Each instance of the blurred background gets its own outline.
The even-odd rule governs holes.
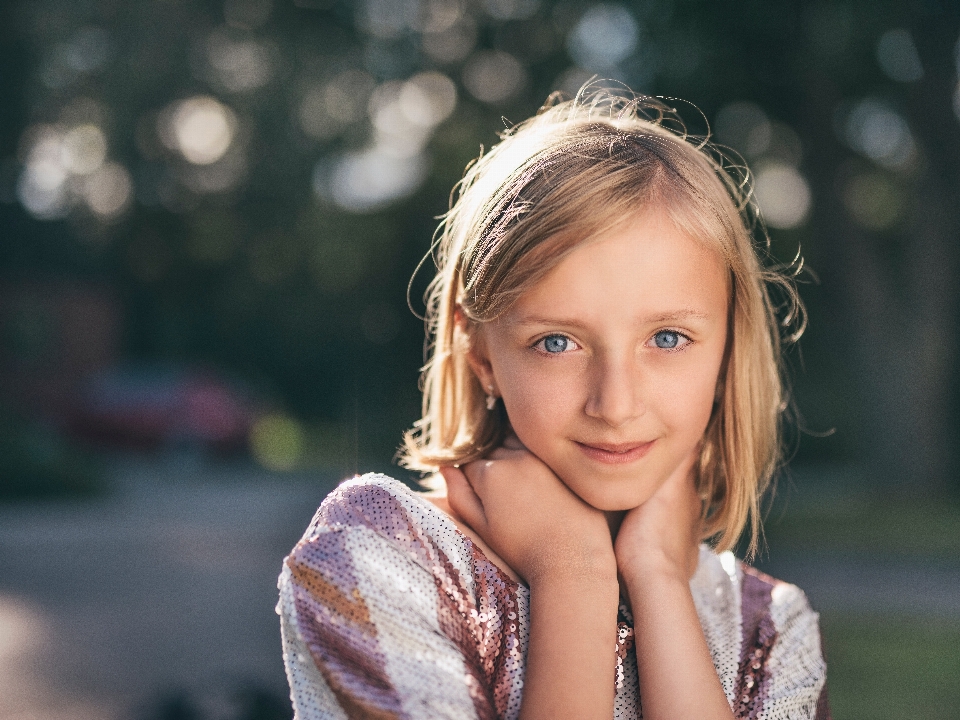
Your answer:
[[[289,719],[274,603],[281,560],[335,482],[360,470],[404,474],[391,463],[402,432],[419,416],[418,371],[423,359],[423,324],[407,306],[408,284],[464,167],[508,125],[530,116],[554,89],[573,93],[593,75],[621,82],[640,92],[670,97],[693,133],[711,133],[749,161],[777,260],[790,261],[801,251],[810,270],[802,287],[811,327],[790,357],[799,420],[791,440],[792,463],[779,479],[760,567],[802,586],[821,615],[836,718],[960,718],[960,412],[958,292],[960,284],[960,6],[952,0],[855,0],[831,2],[654,0],[618,3],[570,0],[6,0],[0,22],[0,719]],[[409,285],[413,311],[421,311],[430,262]]]

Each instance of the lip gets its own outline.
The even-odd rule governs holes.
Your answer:
[[[639,443],[609,444],[588,444],[575,441],[580,450],[589,458],[598,462],[609,465],[619,465],[632,463],[644,457],[650,450],[656,441],[652,440],[647,442]]]

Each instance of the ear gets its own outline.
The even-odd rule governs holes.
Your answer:
[[[471,324],[459,306],[455,312],[455,319],[458,329],[467,340],[468,348],[465,358],[484,391],[488,395],[499,396],[498,390],[489,356],[482,324]]]

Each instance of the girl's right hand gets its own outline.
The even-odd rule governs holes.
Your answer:
[[[487,457],[458,467],[444,467],[439,470],[446,480],[449,505],[494,551],[530,585],[542,580],[576,576],[616,581],[617,564],[609,529],[603,513],[582,501],[538,458],[527,450],[514,435]]]

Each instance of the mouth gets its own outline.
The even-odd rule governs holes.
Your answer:
[[[610,444],[602,443],[596,443],[588,444],[575,441],[580,450],[589,458],[603,464],[614,465],[626,464],[637,461],[647,454],[656,441],[652,440],[647,442],[639,443]]]

